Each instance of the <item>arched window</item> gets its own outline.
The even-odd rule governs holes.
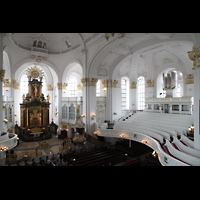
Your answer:
[[[121,110],[129,109],[129,89],[128,85],[129,87],[129,82],[128,78],[122,78],[121,81]]]
[[[70,75],[68,83],[68,96],[71,97],[77,97],[77,81],[75,77],[76,76]]]
[[[138,110],[144,110],[145,106],[145,78],[143,77],[139,77],[137,83],[138,103]]]
[[[28,79],[26,74],[23,74],[21,77],[20,87],[21,93],[21,99],[22,97],[23,93],[25,96],[28,92]]]
[[[96,96],[100,96],[100,80],[98,80],[98,82],[96,84]]]

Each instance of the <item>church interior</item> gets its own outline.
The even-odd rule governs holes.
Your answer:
[[[200,125],[199,121],[200,113],[200,33],[195,33],[0,33],[0,95],[0,111],[1,115],[0,130],[0,166],[200,166]]]

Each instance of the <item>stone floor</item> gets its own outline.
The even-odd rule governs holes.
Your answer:
[[[56,135],[53,135],[52,138],[47,140],[35,142],[25,142],[20,139],[19,141],[19,145],[17,145],[14,149],[14,150],[17,154],[17,152],[29,151],[38,149],[42,149],[42,155],[53,154],[53,153],[55,154],[59,152],[59,145],[61,148],[62,142],[65,140],[59,139],[58,139]],[[49,144],[48,147],[43,147],[43,149],[40,145],[41,142],[45,142],[43,141],[48,141]]]

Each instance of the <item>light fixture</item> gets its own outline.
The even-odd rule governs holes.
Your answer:
[[[142,140],[143,145],[144,144],[147,144],[147,140]]]
[[[85,114],[82,114],[81,117],[84,118],[85,116]]]
[[[126,135],[124,134],[120,134],[121,139],[122,138],[126,138]]]
[[[67,43],[68,48],[72,47],[71,46],[71,44],[69,40],[65,40],[66,45]]]
[[[91,120],[94,120],[94,117],[97,115],[93,113],[91,115]]]
[[[157,155],[157,154],[154,150],[152,154],[155,158]]]

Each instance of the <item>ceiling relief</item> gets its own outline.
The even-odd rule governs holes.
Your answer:
[[[108,74],[108,70],[105,68],[100,68],[97,72],[97,76],[99,76],[106,77]]]

